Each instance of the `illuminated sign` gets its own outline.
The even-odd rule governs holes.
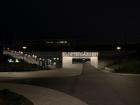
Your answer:
[[[97,57],[98,56],[98,52],[63,52],[62,55],[64,57]]]

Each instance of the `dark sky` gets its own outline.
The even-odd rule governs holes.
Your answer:
[[[54,0],[3,0],[0,4],[0,23],[1,29],[0,33],[1,35],[1,39],[37,39],[60,38],[83,39],[92,41],[98,43],[106,43],[123,42],[126,38],[128,43],[136,43],[140,42],[140,9],[138,3],[117,1],[119,2],[108,2],[104,0],[104,2],[91,0]]]

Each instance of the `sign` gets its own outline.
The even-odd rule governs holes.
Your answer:
[[[62,56],[65,57],[97,57],[98,56],[98,52],[62,52]]]

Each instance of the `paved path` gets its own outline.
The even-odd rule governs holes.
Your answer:
[[[32,71],[26,72],[28,71],[20,72],[0,72],[0,80],[7,79],[5,78],[10,79],[23,79],[27,78],[25,79],[32,78],[47,78],[62,77],[66,77],[80,75],[82,71],[83,70],[78,70],[74,69],[76,70],[72,69],[55,69],[53,70],[44,70]]]
[[[28,85],[14,84],[8,84],[0,83],[0,90],[5,89],[7,89],[13,92],[15,92],[22,95],[27,98],[35,104],[33,105],[87,105],[87,104],[74,97],[68,95],[61,92],[56,91],[51,89],[40,87]]]
[[[33,79],[29,79],[20,81],[10,81],[12,82],[29,84],[42,86],[44,87],[48,87],[57,90],[62,91],[69,94],[77,97],[85,102],[89,105],[140,105],[140,76],[130,75],[122,75],[109,73],[105,73],[98,70],[94,68],[88,64],[84,64],[82,73],[80,76],[66,77],[56,78],[58,77],[52,78],[47,78]]]

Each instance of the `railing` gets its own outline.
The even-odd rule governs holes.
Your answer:
[[[26,54],[20,53],[21,52],[11,51],[4,51],[4,53],[3,54],[12,56],[13,57],[17,59],[19,59],[23,60],[28,63],[33,64],[39,64],[37,60],[34,58]]]
[[[11,50],[4,50],[3,54],[5,55],[9,55],[13,57],[14,58],[25,61],[26,62],[30,64],[35,64],[41,66],[43,67],[41,68],[46,68],[44,67],[48,66],[46,61],[44,60],[46,59],[41,60],[43,59],[37,58],[37,56],[28,54],[24,54],[23,52],[19,52]]]

